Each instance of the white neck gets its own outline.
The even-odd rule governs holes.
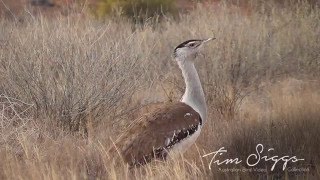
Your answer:
[[[201,118],[202,118],[203,124],[205,123],[207,114],[207,108],[204,94],[199,77],[193,62],[188,60],[183,61],[177,60],[179,66],[182,71],[186,86],[185,92],[181,100],[181,102],[183,102],[187,104],[200,114]]]

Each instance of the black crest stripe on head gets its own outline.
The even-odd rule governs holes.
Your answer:
[[[186,47],[184,46],[190,42],[195,41],[202,41],[200,40],[192,39],[194,40],[189,40],[182,43],[175,48],[175,52],[178,48]]]

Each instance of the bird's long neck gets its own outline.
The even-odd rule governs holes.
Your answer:
[[[181,102],[183,102],[189,105],[190,106],[199,113],[202,119],[203,123],[206,121],[207,112],[207,108],[204,94],[199,77],[193,62],[191,61],[178,61],[178,64],[181,70],[182,70],[182,74],[184,78],[186,86],[185,92],[181,100]]]

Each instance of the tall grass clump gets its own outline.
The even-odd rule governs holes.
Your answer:
[[[139,67],[140,56],[133,47],[140,48],[141,40],[136,40],[126,24],[116,25],[123,30],[121,36],[113,34],[118,30],[113,28],[116,24],[110,21],[108,26],[92,22],[81,23],[71,22],[66,19],[62,19],[55,21],[58,23],[52,23],[46,19],[41,18],[22,24],[15,24],[8,22],[3,22],[5,37],[4,35],[6,45],[1,49],[1,69],[3,73],[1,80],[1,92],[7,95],[34,104],[34,117],[43,118],[57,119],[60,124],[68,126],[68,128],[79,130],[82,122],[89,112],[94,112],[99,115],[103,114],[112,116],[117,112],[116,104],[124,103],[133,91],[129,91],[139,83],[134,80],[143,72],[136,71]]]

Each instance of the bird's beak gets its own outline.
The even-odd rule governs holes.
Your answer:
[[[213,37],[205,40],[203,40],[203,43],[209,42],[209,41],[217,39]]]
[[[200,47],[204,44],[212,40],[215,40],[217,38],[212,37],[204,40],[203,39],[201,45],[198,47]],[[200,53],[200,54],[204,56],[204,54]]]

